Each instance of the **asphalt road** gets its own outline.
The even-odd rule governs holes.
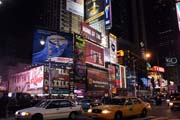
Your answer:
[[[180,110],[171,111],[168,107],[166,103],[164,102],[161,106],[157,106],[153,105],[152,107],[152,111],[149,113],[148,113],[147,117],[143,118],[136,117],[132,118],[125,119],[128,120],[180,120]],[[94,119],[88,118],[86,117],[84,113],[83,115],[79,116],[79,119],[77,120],[92,120]],[[0,118],[0,120],[14,120],[14,118],[12,115],[11,117],[5,118]]]

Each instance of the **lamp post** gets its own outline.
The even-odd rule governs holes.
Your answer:
[[[52,79],[51,72],[51,66],[52,68],[51,62],[52,50],[51,46],[48,41],[46,41],[42,38],[40,41],[41,46],[42,45],[45,45],[46,42],[48,42],[48,81],[49,91],[49,95],[52,93],[51,88],[52,90],[51,85],[51,79],[52,81],[51,77]]]
[[[52,79],[51,74],[51,67],[52,67],[51,63],[52,49],[48,41],[48,66],[49,70],[48,73],[49,71],[48,76],[48,81],[49,91],[49,95],[52,93],[51,88],[52,90],[51,85],[51,79],[52,81],[51,77]]]
[[[148,72],[148,61],[150,57],[151,59],[151,53],[150,52],[146,52],[145,55],[146,68],[146,72]],[[148,79],[147,80],[147,88],[148,86]],[[148,74],[147,73],[147,78],[148,78]]]

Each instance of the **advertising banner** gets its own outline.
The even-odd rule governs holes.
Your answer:
[[[119,80],[121,79],[120,76],[121,78],[120,73],[120,69],[119,65],[116,65],[115,68],[116,72],[116,76],[115,81],[116,88],[120,88],[121,81]]]
[[[51,81],[50,79],[52,89],[52,93],[57,94],[68,94],[69,92],[69,70],[62,68],[58,68],[52,67],[50,73],[51,71],[51,79],[50,77]],[[47,66],[45,68],[45,73],[44,73],[45,75],[44,86],[48,86],[49,80],[49,72],[48,72],[49,70]]]
[[[74,45],[75,43],[74,48],[74,82],[80,81],[82,81],[80,82],[85,81],[86,72],[85,57],[85,43],[86,43],[84,38],[81,36],[77,34],[74,34]]]
[[[66,10],[71,12],[75,14],[83,17],[84,15],[84,0],[66,0]]]
[[[34,34],[33,45],[33,51],[32,60],[32,64],[41,64],[45,62],[49,59],[52,58],[52,61],[54,57],[65,58],[72,58],[73,56],[73,38],[72,34],[68,33],[60,32],[56,32],[44,30],[38,30],[40,29],[36,30]],[[57,62],[59,61],[55,61],[53,62]],[[68,62],[70,61],[65,61]]]
[[[105,0],[105,11],[104,9],[105,15],[105,23],[106,29],[110,29],[112,26],[112,15],[111,4],[111,0]]]
[[[121,82],[120,87],[122,88],[126,88],[127,87],[126,84],[126,73],[125,66],[119,65],[120,69],[120,80]]]
[[[112,88],[114,88],[116,85],[115,81],[116,79],[116,70],[115,65],[111,64],[108,64],[109,75],[111,86],[112,84]]]
[[[94,21],[94,20],[99,21],[103,19],[104,21],[104,16],[105,2],[104,4],[105,0],[86,0],[85,3],[85,22],[88,23]]]
[[[169,67],[173,67],[177,65],[178,64],[178,60],[177,57],[165,57],[166,66]]]
[[[109,43],[110,47],[110,62],[113,63],[117,63],[117,43],[116,36],[110,33],[109,35],[109,39],[110,45]]]
[[[104,60],[106,62],[110,62],[110,49],[108,48],[104,48],[104,55],[105,53]]]
[[[29,72],[29,89],[34,89],[43,88],[43,87],[44,73],[43,75],[44,71],[44,67],[42,66],[34,68],[32,68]]]
[[[85,23],[81,23],[81,28],[82,26],[81,31],[81,35],[85,37],[85,38],[94,42],[100,45],[102,41],[101,40],[101,33],[91,27]]]
[[[87,86],[88,91],[96,91],[101,90],[99,91],[104,91],[104,90],[109,88],[108,77],[108,71],[105,71],[92,68],[88,68],[87,73],[87,83],[88,81]]]
[[[86,41],[86,45],[85,54],[86,52],[85,62],[88,63],[93,64],[99,66],[104,66],[104,51],[103,47],[97,45],[89,41]]]

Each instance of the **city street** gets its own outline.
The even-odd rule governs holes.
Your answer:
[[[152,107],[152,111],[149,113],[147,117],[143,118],[134,118],[128,120],[179,120],[180,118],[180,110],[172,111],[168,108],[167,104],[164,102],[161,106],[157,106],[153,105]]]
[[[171,111],[168,107],[166,103],[164,103],[160,106],[157,106],[153,105],[152,107],[152,111],[149,113],[147,117],[143,118],[136,117],[132,118],[125,119],[128,120],[179,120],[180,118],[180,110]],[[82,115],[78,117],[79,119],[77,120],[94,120],[90,118],[88,118],[86,117],[85,114]],[[0,120],[14,120],[14,117],[10,117],[8,118],[1,118]]]

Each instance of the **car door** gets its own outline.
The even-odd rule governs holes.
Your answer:
[[[129,98],[127,98],[125,102],[125,104],[123,108],[124,113],[125,117],[134,115],[134,108],[132,100]]]
[[[59,113],[59,117],[57,118],[68,118],[70,114],[73,110],[73,104],[68,100],[62,100],[60,103]]]
[[[45,110],[45,114],[44,115],[45,119],[49,120],[56,119],[58,118],[60,109],[60,101],[58,100],[54,100],[52,101],[48,104],[48,105]]]
[[[139,115],[142,111],[143,108],[142,103],[138,98],[132,98],[132,100],[134,108],[134,115]]]

